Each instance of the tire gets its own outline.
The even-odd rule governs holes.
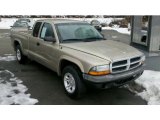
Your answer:
[[[63,86],[66,93],[69,97],[74,99],[81,98],[84,94],[86,92],[86,88],[82,80],[81,73],[77,68],[77,67],[73,65],[74,66],[67,66],[63,69],[62,74],[62,76]]]
[[[26,56],[23,55],[20,45],[17,45],[16,48],[16,56],[17,60],[20,64],[24,64],[26,61]]]
[[[102,28],[99,28],[100,33],[102,30]]]

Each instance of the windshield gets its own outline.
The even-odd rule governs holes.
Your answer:
[[[60,40],[63,42],[68,42],[68,41],[73,42],[86,41],[84,42],[98,40],[102,40],[104,39],[102,35],[92,26],[86,23],[62,23],[60,24],[56,24],[56,26]]]
[[[16,27],[28,27],[28,24],[25,22],[15,22],[13,26]]]

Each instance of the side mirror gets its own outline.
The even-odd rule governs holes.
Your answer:
[[[44,41],[51,42],[56,42],[56,39],[52,37],[44,37]]]

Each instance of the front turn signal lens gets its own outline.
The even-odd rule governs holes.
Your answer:
[[[106,71],[91,71],[88,73],[89,75],[98,76],[110,74],[110,71],[108,70]]]

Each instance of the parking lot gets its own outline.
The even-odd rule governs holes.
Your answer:
[[[39,102],[36,104],[45,105],[84,105],[82,104],[88,105],[92,104],[93,105],[104,105],[102,104],[111,105],[141,105],[146,104],[146,101],[142,100],[139,96],[137,96],[129,91],[128,89],[122,88],[117,88],[107,89],[102,91],[98,90],[89,90],[86,95],[82,99],[78,100],[73,100],[66,96],[62,86],[61,80],[62,79],[58,77],[56,73],[37,63],[33,61],[29,61],[28,63],[24,65],[20,65],[16,60],[11,60],[13,61],[0,61],[0,70],[8,70],[12,72],[18,78],[22,80],[24,85],[27,86],[28,90],[27,92],[31,94],[31,97],[37,99]],[[9,30],[0,30],[0,56],[4,56],[6,54],[15,54],[13,49],[11,46],[9,35]],[[105,38],[120,41],[120,39],[124,40],[120,42],[123,42],[129,44],[128,38],[129,40],[131,36],[118,33],[119,32],[109,30],[109,31],[106,30],[101,32],[107,37]]]

